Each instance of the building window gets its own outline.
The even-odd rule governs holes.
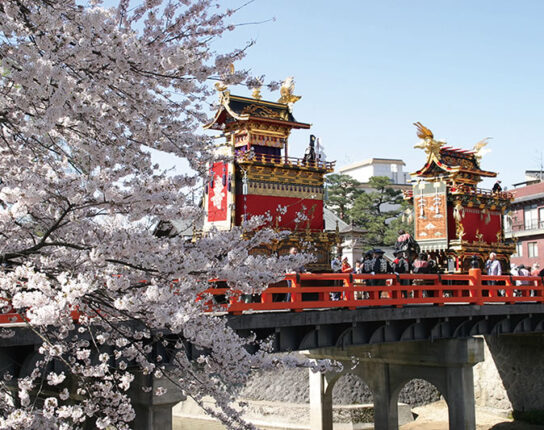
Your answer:
[[[539,215],[539,229],[543,229],[544,227],[544,208],[542,207],[538,209]]]
[[[536,242],[528,242],[528,257],[530,258],[534,257],[538,257],[538,243]]]
[[[516,258],[524,256],[523,255],[522,250],[523,248],[522,243],[518,243],[520,242],[516,243],[516,249],[514,254],[512,254],[512,257]]]
[[[524,208],[524,226],[525,230],[529,230],[536,229],[538,226],[538,214],[536,205],[532,205]]]
[[[503,218],[503,223],[505,232],[511,232],[512,230],[512,221],[513,221],[511,217],[507,215],[506,214]]]

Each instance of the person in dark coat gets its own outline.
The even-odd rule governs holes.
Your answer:
[[[384,258],[384,251],[380,249],[374,249],[374,257],[372,261],[372,273],[377,274],[385,274],[393,272],[392,268],[388,260]],[[386,279],[374,279],[374,285],[380,286],[382,285],[386,285]]]
[[[392,269],[394,273],[399,274],[410,274],[410,264],[406,258],[404,251],[398,251],[394,253],[396,257],[392,264]],[[404,286],[412,284],[410,283],[412,282],[408,279],[400,279],[400,285]],[[402,297],[406,298],[409,294],[405,291],[402,291]]]
[[[420,247],[416,240],[408,233],[404,230],[398,230],[398,235],[397,240],[394,245],[395,251],[401,251],[405,252],[406,259],[411,263],[415,258],[419,252]]]
[[[374,256],[373,250],[371,249],[365,253],[361,262],[361,273],[364,274],[371,274],[373,270],[372,263]],[[366,281],[366,285],[373,285],[373,280],[369,279],[367,280]]]
[[[405,256],[405,253],[402,251],[396,251],[394,254],[396,258],[395,259],[392,263],[392,268],[393,272],[399,274],[410,273],[410,265]]]
[[[501,181],[499,180],[497,180],[494,185],[492,189],[493,194],[494,193],[498,193],[502,191]]]
[[[373,250],[370,250],[365,253],[361,263],[362,265],[361,269],[361,273],[368,274],[372,272],[372,261],[374,257],[374,253]]]

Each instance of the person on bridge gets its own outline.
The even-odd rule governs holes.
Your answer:
[[[491,252],[488,259],[485,264],[485,268],[487,275],[494,276],[502,276],[502,269],[500,261],[496,257],[496,252]],[[497,281],[491,280],[486,282],[489,285],[497,285]],[[504,295],[504,290],[499,290],[497,295],[501,296]]]
[[[353,271],[353,269],[351,265],[350,265],[347,257],[344,257],[342,260],[341,272],[344,273],[352,273]]]
[[[362,272],[362,262],[360,261],[356,261],[353,273],[356,274],[361,274]]]
[[[336,255],[331,262],[331,269],[333,273],[340,273],[342,270],[342,262],[340,256],[341,255]]]
[[[404,230],[398,230],[398,236],[395,245],[394,244],[395,251],[402,251],[406,253],[406,257],[409,262],[412,262],[419,252],[419,245],[411,235]]]
[[[414,274],[419,273],[425,273],[423,274],[429,273],[429,269],[428,265],[427,256],[425,253],[420,253],[413,263],[413,272]]]
[[[413,262],[413,266],[412,272],[415,274],[429,274],[429,268],[428,257],[426,253],[421,252]],[[432,297],[432,291],[426,290],[422,290],[421,293],[423,297]],[[421,279],[414,279],[414,285],[424,285],[426,280]]]
[[[362,260],[362,262],[361,273],[365,274],[369,274],[373,271],[372,268],[372,263],[374,256],[374,252],[372,248],[371,250],[367,251],[364,256]]]
[[[374,249],[374,257],[372,261],[372,274],[385,274],[392,273],[393,271],[390,264],[388,260],[384,258],[384,251],[380,249]],[[386,279],[375,279],[373,283],[378,286],[386,285]]]
[[[337,254],[335,258],[331,261],[331,269],[333,273],[342,273],[343,264],[341,259],[341,255]],[[335,301],[340,300],[341,294],[340,292],[330,292],[329,295],[331,300]],[[342,281],[335,281],[333,282],[334,286],[339,286],[343,284]]]
[[[494,276],[501,276],[502,274],[502,270],[500,262],[496,257],[496,253],[495,252],[491,252],[488,259],[485,264],[485,267],[487,275]],[[491,284],[489,285],[495,285],[495,283]],[[491,281],[489,282],[493,282],[495,281]]]
[[[297,247],[291,247],[289,251],[289,260],[294,261],[298,253],[298,251]],[[306,272],[306,270],[305,266],[298,266],[300,267],[296,267],[293,271],[286,273],[302,273]],[[290,302],[291,300],[291,295],[292,294],[288,293],[283,297],[285,297],[284,301],[286,302]],[[291,280],[287,280],[288,287],[292,287],[292,282]]]
[[[374,254],[373,249],[366,251],[361,261],[361,274],[371,274],[373,270],[372,264],[374,256]],[[363,281],[365,285],[369,286],[373,285],[373,280],[371,279],[367,279]],[[364,294],[367,295],[367,293]]]
[[[397,257],[392,263],[392,269],[394,273],[399,275],[402,274],[410,274],[410,264],[405,257],[405,253],[402,251],[398,251],[393,254]],[[405,286],[411,283],[409,279],[401,279],[399,284]],[[406,291],[402,291],[402,295],[405,299],[408,295]]]
[[[410,273],[410,265],[405,256],[405,253],[402,251],[395,251],[394,254],[396,258],[393,260],[392,265],[392,269],[394,273],[399,274]]]

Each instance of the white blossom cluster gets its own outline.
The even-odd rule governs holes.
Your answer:
[[[207,298],[196,300],[212,278],[222,279],[236,290],[253,294],[302,261],[249,254],[251,249],[278,236],[264,228],[242,241],[242,229],[212,234],[193,244],[176,237],[157,239],[151,227],[159,221],[199,216],[188,191],[198,183],[198,176],[212,158],[211,141],[197,131],[204,121],[211,79],[233,84],[246,78],[243,72],[232,73],[230,65],[244,54],[244,48],[225,53],[213,53],[210,42],[232,28],[228,23],[230,13],[205,0],[119,2],[118,7],[108,8],[99,1],[53,0],[3,0],[0,7],[0,297],[28,319],[28,324],[43,341],[31,370],[25,375],[2,374],[0,386],[0,428],[22,429],[41,428],[56,429],[81,428],[89,420],[97,428],[129,429],[135,414],[128,395],[139,375],[147,375],[169,383],[159,387],[143,384],[135,388],[163,396],[171,386],[199,401],[206,395],[214,395],[220,408],[211,412],[232,428],[248,428],[231,404],[251,368],[310,365],[306,363],[266,355],[266,343],[256,355],[244,348],[256,339],[240,339],[220,317],[202,313]],[[186,159],[196,174],[169,175],[151,161],[150,149]],[[188,341],[204,352],[195,362],[187,359]]]

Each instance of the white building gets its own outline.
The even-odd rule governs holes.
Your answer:
[[[348,175],[357,180],[361,183],[360,188],[366,192],[376,191],[370,187],[369,182],[370,178],[374,176],[385,176],[391,179],[391,185],[393,189],[404,191],[413,189],[409,182],[410,178],[410,174],[402,170],[405,165],[403,160],[397,159],[372,158],[338,169],[337,173]],[[389,211],[398,209],[398,205],[385,204],[380,208],[384,211]]]
[[[403,160],[397,159],[371,158],[361,162],[355,163],[342,168],[338,169],[338,174],[345,174],[350,176],[362,183],[367,183],[372,176],[385,176],[390,178],[393,185],[407,185],[410,178],[409,174],[403,171],[405,164]]]

